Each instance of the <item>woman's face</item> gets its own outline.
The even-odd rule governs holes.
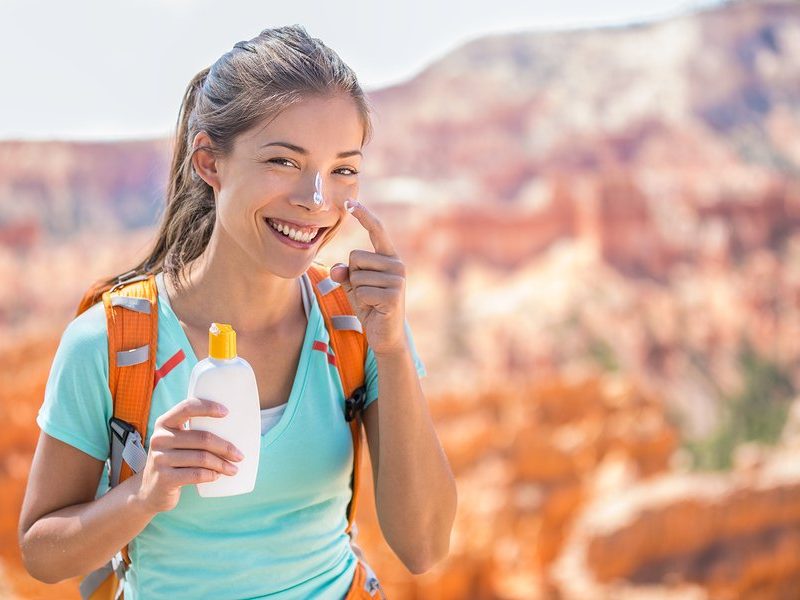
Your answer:
[[[285,278],[293,278],[306,271],[320,247],[335,235],[347,214],[344,203],[348,198],[357,199],[363,125],[355,102],[347,96],[306,98],[286,109],[270,122],[266,120],[238,136],[230,155],[216,159],[216,179],[211,184],[217,191],[215,233],[220,235],[219,243],[233,245],[226,254],[233,257],[237,267],[248,267],[250,263]],[[286,243],[283,234],[271,228],[270,221],[322,228],[308,248],[300,248]],[[313,196],[321,188],[322,203],[316,203]]]

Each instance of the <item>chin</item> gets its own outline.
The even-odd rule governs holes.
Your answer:
[[[308,266],[304,269],[293,269],[287,265],[282,268],[278,267],[274,267],[265,269],[271,273],[275,276],[285,279],[290,280],[297,279],[307,270]]]

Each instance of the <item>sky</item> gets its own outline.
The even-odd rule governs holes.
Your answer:
[[[319,38],[353,68],[366,92],[408,80],[434,61],[469,41],[495,33],[599,27],[660,20],[718,2],[714,0],[455,0],[405,0],[401,2],[372,0],[291,0],[284,2],[248,0],[47,0],[1,0],[0,5],[0,63],[3,79],[0,100],[0,140],[27,139],[112,140],[172,136],[182,95],[190,79],[241,40],[250,39],[266,28],[301,23],[312,37]]]

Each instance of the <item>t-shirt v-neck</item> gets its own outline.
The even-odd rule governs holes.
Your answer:
[[[279,423],[289,404],[289,399],[288,401],[277,406],[264,409],[261,409],[261,435],[265,436],[269,430]],[[304,310],[306,317],[306,338],[308,337],[310,317],[311,297],[314,291],[310,288],[311,282],[305,272],[299,279]],[[155,279],[157,286],[159,297],[169,309],[170,313],[177,319],[177,315],[172,310],[171,304],[164,283],[164,277],[163,270],[156,275]],[[191,352],[193,360],[193,365],[197,363],[198,359],[194,353],[191,344],[186,336],[184,331],[185,344]],[[301,359],[299,367],[302,367],[303,355],[306,352],[301,352]],[[293,385],[290,398],[294,395],[295,389],[295,385]],[[182,332],[184,330],[178,321],[178,326]],[[303,345],[304,349],[306,345],[305,340]]]

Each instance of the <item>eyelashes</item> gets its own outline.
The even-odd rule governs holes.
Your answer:
[[[277,158],[268,160],[267,162],[277,164],[281,164],[287,166],[285,163],[289,163],[289,166],[295,166],[289,159]],[[342,173],[342,175],[347,176],[354,176],[360,173],[356,170],[350,167],[343,167],[335,171],[349,171],[349,173]]]

